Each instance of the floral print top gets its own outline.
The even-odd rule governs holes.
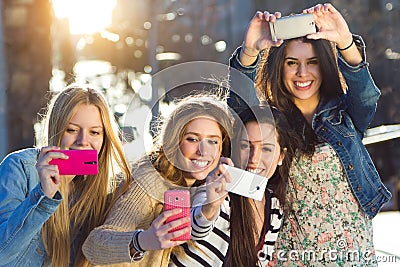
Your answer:
[[[276,243],[276,256],[279,261],[279,266],[377,266],[373,243],[372,222],[360,207],[352,192],[338,156],[329,144],[324,143],[317,146],[315,152],[312,157],[303,156],[294,160],[291,167],[287,198],[289,207]]]

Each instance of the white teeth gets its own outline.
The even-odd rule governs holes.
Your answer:
[[[208,162],[209,161],[202,161],[196,160],[192,160],[192,163],[200,167],[204,167],[207,166]]]
[[[257,169],[253,169],[247,168],[246,170],[252,173],[258,174],[263,170],[258,168]]]
[[[310,85],[311,83],[311,81],[307,81],[309,82],[295,82],[295,85],[299,87],[305,87]]]

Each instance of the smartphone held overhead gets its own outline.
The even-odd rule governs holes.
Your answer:
[[[298,14],[282,17],[276,20],[276,22],[269,22],[272,40],[277,40],[281,39],[283,40],[295,38],[305,36],[309,34],[316,33],[316,28],[313,14],[303,14]]]
[[[52,159],[49,164],[57,165],[59,170],[59,175],[94,175],[98,174],[98,157],[97,150],[54,150],[54,152],[60,152],[68,156],[68,159]]]
[[[183,211],[176,215],[169,217],[166,221],[166,223],[182,218],[189,217],[190,219],[190,192],[187,190],[169,190],[164,193],[164,210],[170,210],[179,208]],[[192,235],[188,232],[176,238],[172,239],[173,241],[184,240],[190,240]],[[170,232],[173,232],[184,228],[189,226],[189,228],[192,223],[188,222],[172,229]]]

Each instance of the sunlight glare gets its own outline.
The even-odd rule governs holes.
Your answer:
[[[116,5],[116,0],[53,0],[53,7],[55,15],[58,19],[67,18],[69,19],[70,34],[90,34],[101,31],[110,25],[112,21],[112,11]]]

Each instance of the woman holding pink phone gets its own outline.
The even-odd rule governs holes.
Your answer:
[[[42,148],[29,148],[14,152],[5,157],[0,166],[0,266],[88,266],[88,262],[83,255],[81,248],[84,240],[91,230],[103,222],[111,196],[115,193],[116,179],[130,181],[130,169],[123,150],[114,118],[103,95],[98,91],[86,85],[70,85],[54,96],[50,103],[44,120],[45,124],[43,135]],[[96,150],[98,154],[99,170],[96,175],[60,175],[57,165],[48,164],[51,160],[68,159],[68,156],[60,152],[60,147],[72,150]]]
[[[101,265],[129,263],[133,266],[176,266],[173,259],[183,257],[184,253],[186,240],[175,240],[185,234],[190,234],[191,229],[190,225],[176,231],[172,229],[191,221],[188,217],[166,223],[167,219],[180,213],[181,209],[164,210],[164,192],[171,189],[189,189],[203,183],[209,172],[213,170],[218,164],[221,156],[227,156],[230,152],[230,141],[233,119],[228,110],[227,104],[217,95],[193,95],[179,101],[173,111],[162,123],[153,149],[144,156],[133,165],[133,180],[128,191],[116,201],[103,225],[94,229],[87,238],[83,246],[83,251],[86,257],[92,264]]]

